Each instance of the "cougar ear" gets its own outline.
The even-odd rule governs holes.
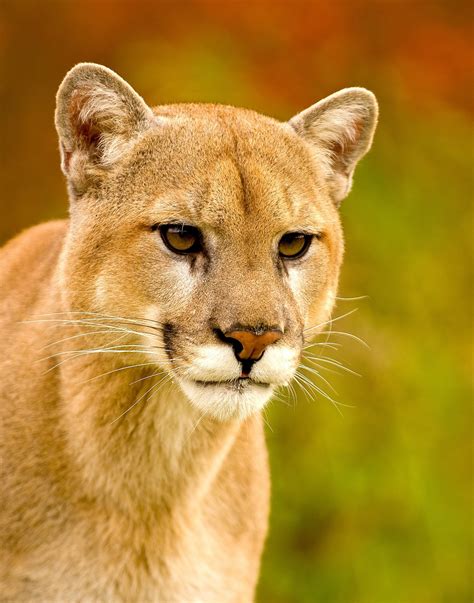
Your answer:
[[[65,77],[58,90],[55,119],[59,139],[61,156],[61,167],[67,178],[74,194],[79,195],[84,192],[91,181],[113,165],[133,143],[140,133],[151,127],[154,117],[152,111],[130,85],[108,68],[92,63],[81,63],[72,68]]]
[[[378,104],[373,93],[363,88],[354,87],[341,90],[320,101],[292,118],[289,122],[296,132],[313,145],[318,158],[322,163],[324,174],[329,184],[334,203],[338,205],[349,193],[352,183],[352,177],[356,164],[370,149],[378,117]]]

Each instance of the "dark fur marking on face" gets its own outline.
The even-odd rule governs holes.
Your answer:
[[[279,275],[283,275],[283,274],[287,277],[289,276],[288,267],[286,263],[279,257],[277,257],[276,260],[277,272],[278,270]]]
[[[189,262],[189,268],[191,273],[194,274],[198,271],[201,270],[203,274],[208,274],[210,267],[210,261],[209,254],[204,250],[200,252],[199,256],[195,255],[189,256],[188,260]]]
[[[275,255],[273,259],[273,263],[279,276],[281,277],[285,274],[288,275],[288,272],[285,264],[281,260],[281,258],[277,255]]]
[[[163,341],[165,350],[169,358],[172,359],[174,350],[173,340],[177,332],[177,328],[171,323],[164,323],[162,328],[163,332]]]
[[[238,165],[237,164],[237,168],[240,180],[242,191],[242,202],[244,213],[245,214],[246,214],[250,213],[251,209],[251,204],[249,200],[249,194],[248,196],[247,186],[243,176],[240,170]]]
[[[211,261],[210,256],[208,250],[204,244],[203,243],[203,248],[201,253],[202,257],[201,265],[202,271],[204,274],[208,274],[210,267]]]
[[[242,203],[244,214],[248,214],[251,210],[251,206],[250,197],[248,193],[248,188],[245,180],[240,168],[239,162],[240,160],[240,155],[238,147],[238,137],[232,128],[230,130],[231,132],[235,155],[235,165],[240,181],[242,193]]]

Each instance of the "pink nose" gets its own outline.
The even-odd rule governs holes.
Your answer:
[[[268,330],[261,334],[257,335],[249,331],[236,331],[225,332],[226,339],[234,340],[235,344],[233,343],[236,355],[241,360],[259,360],[263,354],[266,347],[281,339],[282,333],[276,330]]]

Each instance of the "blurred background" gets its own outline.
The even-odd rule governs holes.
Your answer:
[[[334,316],[351,313],[334,324],[334,330],[356,335],[368,342],[370,350],[346,335],[331,335],[330,341],[343,345],[327,355],[362,376],[355,376],[328,362],[325,375],[338,394],[321,381],[314,381],[343,405],[339,410],[323,396],[285,393],[286,405],[275,401],[266,413],[273,483],[271,527],[263,562],[257,600],[261,603],[455,603],[473,601],[470,537],[472,526],[472,458],[471,353],[473,141],[472,129],[473,3],[468,1],[224,1],[60,1],[0,0],[1,179],[0,243],[31,224],[67,215],[67,197],[60,169],[53,118],[56,89],[67,70],[78,61],[100,62],[119,72],[151,105],[182,101],[211,101],[248,107],[284,120],[335,90],[352,85],[363,85],[376,92],[382,111],[373,149],[356,170],[354,189],[341,210],[346,234],[347,250],[340,291],[340,299]]]

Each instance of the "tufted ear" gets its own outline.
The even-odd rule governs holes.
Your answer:
[[[312,145],[323,168],[324,174],[329,184],[334,202],[337,206],[349,193],[352,183],[352,177],[356,164],[370,149],[378,117],[378,107],[376,99],[373,93],[363,88],[354,87],[341,90],[320,101],[292,118],[289,123],[296,131],[300,135]]]
[[[114,165],[133,143],[139,135],[151,126],[154,119],[152,111],[130,85],[108,68],[91,63],[81,63],[72,68],[65,77],[58,90],[55,120],[59,138],[62,170],[66,175],[73,194],[77,196],[85,191],[92,180]]]

